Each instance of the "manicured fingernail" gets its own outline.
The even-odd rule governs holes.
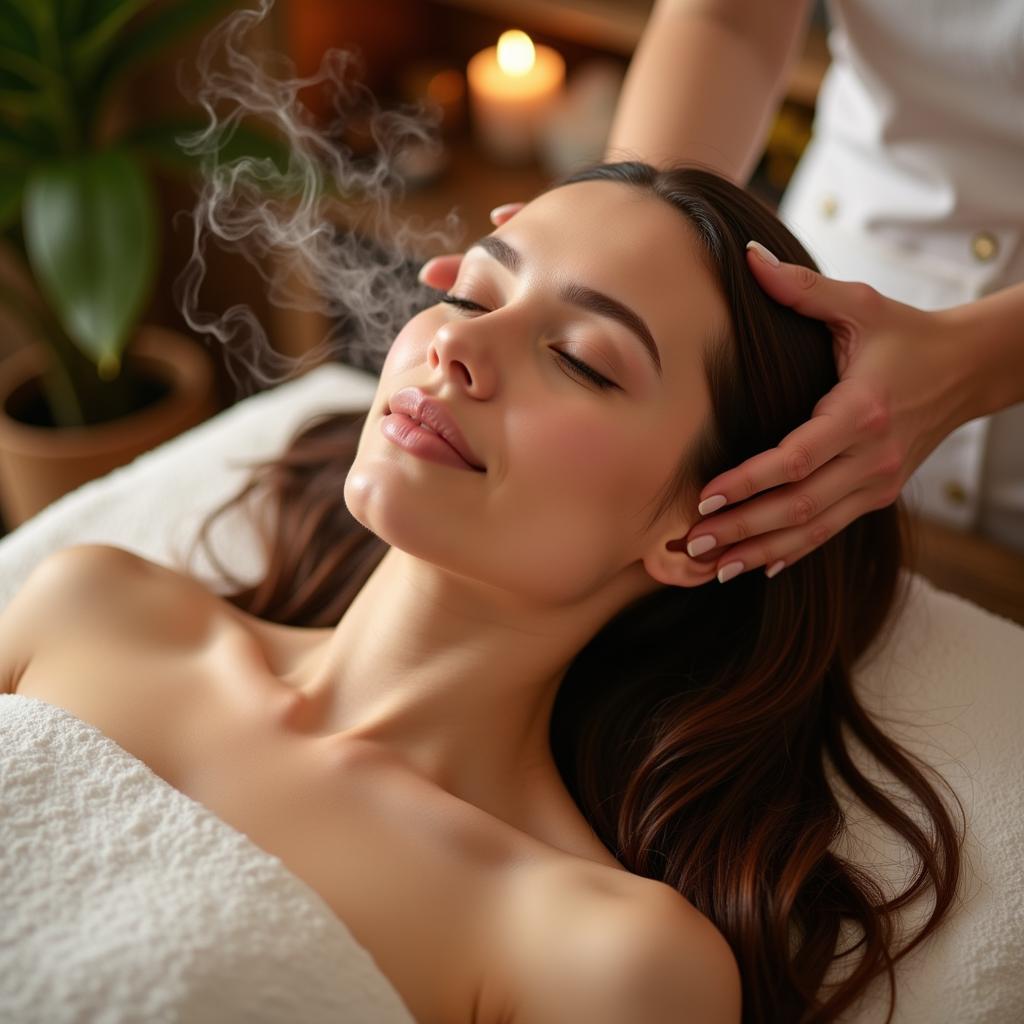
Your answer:
[[[424,279],[434,261],[434,257],[425,263],[420,269],[417,276],[421,284],[426,284]]]
[[[756,241],[752,240],[747,243],[746,248],[752,250],[762,261],[771,266],[776,267],[780,265],[779,259],[769,250],[763,245]]]
[[[689,542],[687,546],[687,551],[691,557],[696,557],[709,551],[718,545],[715,537],[710,535],[704,535]]]
[[[771,578],[778,574],[785,566],[785,563],[782,559],[772,564],[772,566],[767,569],[765,574],[767,578]]]
[[[724,495],[716,494],[699,503],[698,508],[699,515],[707,515],[719,509],[727,503],[727,499]]]
[[[493,220],[514,209],[518,205],[515,203],[511,203],[498,206],[490,211],[489,217]]]
[[[745,567],[743,562],[736,561],[728,564],[720,569],[718,573],[718,579],[720,583],[725,583],[741,573]]]

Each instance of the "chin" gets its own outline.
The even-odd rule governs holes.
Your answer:
[[[377,533],[372,524],[371,508],[373,504],[376,489],[374,480],[355,464],[346,475],[343,491],[343,500],[350,515],[365,528],[373,533]]]
[[[350,515],[365,528],[388,544],[416,554],[425,526],[423,514],[407,496],[398,496],[385,478],[389,474],[363,468],[358,462],[358,458],[346,477],[343,492],[344,503]]]

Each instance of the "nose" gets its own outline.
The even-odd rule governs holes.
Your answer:
[[[493,393],[497,378],[493,355],[495,346],[494,337],[496,326],[480,324],[482,316],[478,314],[471,319],[449,320],[438,328],[428,348],[427,359],[431,367],[440,367],[444,376],[476,398],[487,398]]]

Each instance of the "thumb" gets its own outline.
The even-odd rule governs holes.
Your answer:
[[[875,291],[870,286],[857,282],[840,281],[826,277],[805,266],[781,262],[760,243],[753,241],[747,243],[747,258],[748,266],[763,290],[780,304],[790,307],[800,314],[831,323],[842,321],[847,323],[866,319],[867,307],[873,296],[867,294]]]
[[[421,283],[436,290],[445,291],[449,290],[455,283],[463,257],[462,253],[440,255],[429,260],[421,267],[417,277]]]

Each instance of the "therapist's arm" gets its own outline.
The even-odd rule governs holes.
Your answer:
[[[744,185],[761,155],[770,124],[783,96],[790,71],[803,43],[811,9],[810,0],[656,0],[627,72],[606,147],[605,162],[635,158],[659,166],[677,162],[696,161]]]
[[[964,406],[960,414],[961,422],[992,414],[1024,400],[1024,282],[979,300],[943,311],[937,315],[961,341],[964,358],[962,368]]]

